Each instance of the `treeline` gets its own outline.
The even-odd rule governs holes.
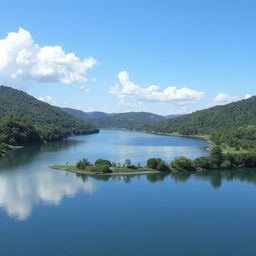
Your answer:
[[[256,148],[256,98],[255,96],[248,99],[221,106],[217,106],[204,110],[198,111],[188,115],[166,120],[148,125],[136,125],[132,128],[139,130],[143,130],[147,132],[160,133],[177,133],[181,135],[209,135],[214,143],[218,145],[222,144],[225,146],[237,148],[237,150],[241,148],[247,149]]]
[[[210,156],[203,156],[192,160],[184,156],[178,157],[173,161],[172,160],[169,164],[160,158],[151,158],[147,160],[146,167],[143,167],[143,171],[147,168],[163,172],[178,171],[191,171],[214,170],[221,170],[241,168],[256,168],[256,151],[248,152],[250,153],[224,154],[220,146],[213,146]],[[119,164],[102,159],[97,159],[93,166],[88,160],[84,158],[76,164],[76,168],[81,170],[85,170],[88,172],[98,172],[107,173],[112,172],[111,168],[127,168],[136,170],[136,169],[140,170],[142,168],[140,164],[136,165],[132,164],[131,159],[126,159],[123,164],[119,163]]]
[[[0,118],[0,153],[6,153],[6,151],[12,147],[9,146],[20,146],[46,141],[51,141],[60,140],[70,135],[70,134],[67,130],[56,127],[52,125],[32,125],[31,123],[23,121],[20,119],[10,116],[11,117]]]
[[[158,115],[146,112],[129,112],[125,113],[120,113],[114,114],[107,116],[95,118],[91,119],[91,122],[95,124],[97,127],[102,128],[122,128],[131,129],[133,125],[140,124],[149,124],[160,121],[165,119],[165,117]]]
[[[60,109],[38,100],[31,96],[21,91],[5,86],[0,86],[0,144],[1,142],[0,151],[1,153],[5,152],[9,147],[8,145],[24,145],[36,142],[45,141],[51,141],[60,140],[73,134],[77,135],[95,133],[99,131],[97,127],[89,122],[78,119],[69,115]]]

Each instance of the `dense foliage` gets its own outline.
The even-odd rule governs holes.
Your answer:
[[[151,170],[157,170],[162,172],[179,171],[193,171],[212,170],[216,170],[221,169],[223,170],[239,168],[256,168],[256,151],[252,151],[247,153],[239,153],[233,154],[227,153],[223,153],[222,149],[218,146],[213,146],[210,156],[199,157],[193,160],[183,156],[178,157],[172,161],[168,164],[160,158],[149,158],[145,167],[142,167],[138,164],[137,166],[133,165],[130,159],[126,159],[122,165],[120,164],[112,163],[109,161],[104,159],[100,159],[96,160],[94,165],[90,164],[87,159],[82,159],[76,164],[76,168],[81,170],[85,170],[88,172],[92,172],[103,173],[112,172],[112,168],[129,169],[138,169],[142,168],[145,172],[145,168],[149,168]]]
[[[187,158],[183,156],[176,159],[170,163],[170,169],[173,170],[183,171],[206,170],[222,169],[245,168],[256,168],[256,151],[252,151],[247,153],[224,154],[219,146],[214,146],[210,156],[206,156],[197,158],[193,160]]]
[[[65,112],[69,114],[82,120],[89,120],[97,126],[97,127],[102,128],[125,128],[130,129],[133,125],[142,124],[148,124],[166,119],[166,117],[146,112],[135,112],[119,113],[115,113],[93,112],[83,112],[83,111],[70,108],[62,108]],[[171,118],[175,116],[173,116],[168,117]]]
[[[249,149],[256,148],[256,96],[247,99],[222,106],[216,106],[208,109],[195,112],[191,114],[163,121],[149,125],[135,125],[133,128],[149,132],[162,133],[177,133],[181,135],[210,135],[215,144],[222,144],[231,147]]]
[[[166,164],[162,159],[158,158],[151,158],[147,160],[147,167],[161,171],[163,171],[168,170],[168,166]]]
[[[0,122],[0,143],[3,143],[13,145],[24,145],[30,143],[38,142],[42,140],[41,139],[39,132],[34,126],[29,123],[25,122],[13,117],[5,117],[7,118],[2,118]]]
[[[95,165],[90,164],[90,163],[87,159],[83,158],[83,159],[79,161],[76,165],[76,168],[80,170],[86,170],[88,172],[106,173],[108,173],[113,172],[110,169],[111,163],[110,161],[102,159],[99,159],[95,161]]]
[[[72,134],[86,134],[98,132],[96,126],[88,122],[80,120],[67,114],[60,109],[38,100],[21,91],[8,87],[0,86],[0,143],[4,143],[12,145],[24,145],[30,143],[37,142],[45,140],[49,141],[62,139]]]
[[[97,127],[102,128],[125,128],[130,129],[133,125],[140,124],[149,124],[151,123],[160,121],[166,119],[162,116],[145,112],[129,112],[125,113],[120,113],[108,116],[91,119],[91,123],[92,121]]]
[[[85,111],[69,108],[61,108],[63,111],[73,116],[82,120],[88,120],[96,118],[103,117],[107,116],[112,115],[107,113],[98,111],[88,112],[83,112]]]

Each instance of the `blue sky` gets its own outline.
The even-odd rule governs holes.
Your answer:
[[[76,1],[10,1],[1,1],[0,34],[0,83],[24,90],[35,97],[55,105],[77,108],[87,111],[100,110],[109,112],[146,111],[162,114],[186,113],[218,104],[222,104],[255,95],[256,79],[255,73],[256,67],[256,19],[255,15],[256,5],[255,1],[148,1]]]

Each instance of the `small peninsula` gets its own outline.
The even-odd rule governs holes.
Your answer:
[[[245,153],[237,153],[233,154],[229,153],[223,153],[222,148],[218,146],[214,146],[211,148],[211,152],[210,156],[203,156],[192,160],[184,156],[177,157],[172,161],[169,164],[163,160],[159,158],[149,158],[145,167],[140,166],[140,164],[136,165],[132,164],[131,159],[126,159],[123,164],[119,163],[111,162],[109,160],[101,159],[96,160],[94,164],[92,164],[85,158],[81,160],[75,165],[53,165],[48,167],[54,169],[68,171],[83,174],[108,175],[150,174],[162,172],[173,172],[196,171],[215,170],[217,169],[222,170],[242,168],[256,168],[256,152],[254,151],[249,152]]]

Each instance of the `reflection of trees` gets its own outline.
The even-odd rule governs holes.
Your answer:
[[[240,169],[238,170],[229,170],[217,171],[217,170],[197,172],[174,172],[170,174],[166,172],[154,174],[150,174],[146,175],[146,180],[152,183],[164,181],[166,177],[170,175],[172,179],[178,182],[184,183],[188,181],[192,177],[198,180],[210,182],[211,186],[215,188],[220,188],[224,180],[228,181],[232,181],[236,179],[247,182],[256,184],[256,169]],[[108,175],[93,175],[77,174],[77,176],[82,178],[85,181],[90,177],[97,180],[106,181],[110,180],[122,181],[128,184],[132,182],[135,178],[139,179],[145,175],[112,175],[114,176]]]
[[[194,173],[193,176],[201,180],[210,180],[211,183],[214,188],[220,188],[224,180],[229,181],[238,180],[242,182],[246,182],[256,184],[256,169],[239,169],[235,170],[231,170],[215,171],[209,171]]]
[[[154,183],[160,181],[164,181],[165,177],[169,176],[169,173],[162,172],[164,173],[149,174],[147,176],[147,180],[151,182],[152,183]]]
[[[220,188],[222,183],[222,176],[220,171],[214,171],[212,172],[211,172],[209,176],[211,184],[214,188]]]
[[[183,182],[183,183],[187,181],[191,177],[192,173],[190,172],[174,172],[174,174],[173,172],[171,176],[175,181],[179,182]]]
[[[79,143],[81,143],[81,141],[73,140],[64,140],[62,141],[52,142],[48,142],[46,143],[33,145],[11,151],[9,151],[7,156],[4,156],[0,157],[0,170],[3,169],[8,169],[8,170],[16,168],[27,164],[35,159],[38,154],[48,152],[53,152],[65,150]]]

